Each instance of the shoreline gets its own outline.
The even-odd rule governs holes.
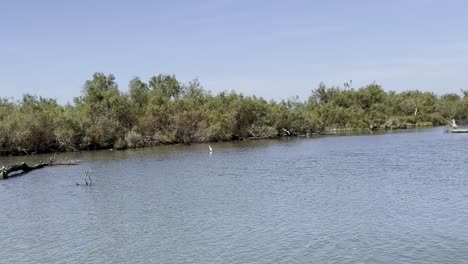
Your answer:
[[[0,102],[0,156],[20,156],[43,153],[73,152],[87,150],[110,149],[121,149],[162,145],[223,142],[295,136],[349,133],[364,134],[369,132],[446,125],[451,119],[463,124],[468,121],[468,97],[449,94],[442,95],[414,90],[399,92],[385,91],[380,85],[373,83],[360,88],[327,86],[323,83],[311,91],[311,95],[306,101],[295,98],[278,101],[272,100],[268,101],[260,97],[243,95],[234,91],[215,94],[205,89],[197,80],[187,83],[180,83],[174,75],[156,75],[146,82],[136,77],[129,82],[129,91],[120,91],[113,74],[95,73],[91,79],[85,81],[82,96],[74,98],[73,104],[60,105],[56,100],[25,94],[21,101],[5,100]]]
[[[186,143],[181,142],[169,143],[161,143],[149,145],[143,145],[135,147],[115,148],[106,148],[84,149],[73,151],[67,151],[53,150],[45,152],[34,152],[28,153],[27,151],[23,152],[19,152],[16,154],[0,154],[0,159],[10,157],[12,158],[17,157],[28,157],[45,156],[49,154],[53,155],[58,154],[64,154],[68,153],[72,154],[84,152],[109,151],[120,151],[150,148],[164,146],[187,146],[195,144],[231,143],[252,141],[273,140],[279,140],[289,138],[317,138],[329,136],[355,136],[380,135],[390,133],[401,133],[407,131],[436,128],[441,126],[429,126],[419,127],[415,126],[408,128],[384,129],[381,128],[372,130],[368,129],[330,129],[325,132],[319,133],[312,133],[292,135],[280,135],[273,137],[253,138],[253,137],[241,139],[221,141],[188,142]]]

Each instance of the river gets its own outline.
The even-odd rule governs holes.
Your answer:
[[[59,154],[59,156],[83,160],[79,166],[48,167],[0,182],[0,263],[452,263],[468,263],[468,134],[444,134],[440,128],[373,135],[313,137],[211,144],[214,153],[209,153],[207,144],[168,146],[122,151],[101,151]],[[31,163],[47,158],[48,154],[26,157],[1,157],[0,164],[10,164],[24,161]],[[90,188],[76,183],[82,183],[82,173],[89,171],[94,183]]]

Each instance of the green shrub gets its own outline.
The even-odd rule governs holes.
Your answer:
[[[126,144],[125,140],[121,138],[118,138],[114,144],[113,145],[114,148],[120,150],[125,149],[127,147]]]
[[[133,148],[140,147],[144,144],[142,142],[142,138],[141,134],[140,134],[134,130],[132,130],[126,134],[125,139],[126,144],[129,148]]]
[[[128,93],[121,92],[112,74],[95,73],[92,78],[84,83],[82,95],[74,99],[74,105],[59,105],[55,100],[26,95],[18,102],[0,98],[0,154],[10,154],[87,149],[139,147],[145,145],[236,140],[250,138],[268,138],[286,135],[294,135],[334,130],[339,131],[348,130],[367,131],[370,127],[399,129],[447,124],[451,119],[455,119],[460,123],[468,121],[468,92],[464,92],[463,96],[449,94],[441,96],[416,90],[398,93],[390,91],[386,92],[376,83],[355,90],[347,84],[347,89],[321,84],[305,102],[296,97],[278,102],[232,92],[224,92],[214,95],[204,89],[197,80],[183,85],[172,75],[159,75],[151,77],[148,84],[136,77],[130,83]]]

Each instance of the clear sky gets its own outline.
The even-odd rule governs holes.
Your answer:
[[[232,89],[247,94],[253,94],[270,99],[280,99],[298,95],[304,100],[321,81],[331,85],[341,85],[346,81],[353,80],[353,86],[358,87],[375,81],[388,90],[418,89],[438,93],[459,92],[461,88],[468,89],[466,75],[468,71],[468,1],[445,0],[333,1],[266,1],[245,0],[163,1],[137,0],[130,1],[58,0],[28,1],[16,0],[12,1],[0,1],[0,97],[13,97],[18,99],[25,93],[55,98],[64,103],[81,94],[83,83],[96,71],[114,74],[121,90],[126,90],[130,79],[136,75],[147,81],[149,77],[160,73],[175,74],[182,83],[197,77],[205,88],[215,93]]]

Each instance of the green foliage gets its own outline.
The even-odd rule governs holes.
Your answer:
[[[114,144],[113,145],[115,149],[121,150],[126,148],[127,146],[125,140],[121,138],[118,138]]]
[[[321,133],[331,130],[368,129],[381,128],[390,129],[433,126],[446,124],[453,118],[460,122],[468,122],[468,92],[464,90],[462,96],[455,94],[446,94],[439,97],[432,93],[417,91],[409,91],[400,93],[386,92],[376,83],[354,90],[350,83],[346,83],[345,88],[328,87],[322,82],[311,94],[308,100],[304,102],[295,97],[277,102],[233,92],[224,92],[214,95],[204,89],[197,80],[182,85],[173,75],[159,75],[151,77],[147,83],[136,77],[130,81],[128,93],[121,92],[116,84],[114,76],[96,73],[84,83],[82,95],[74,100],[74,104],[62,106],[53,100],[25,94],[21,101],[15,102],[5,99],[0,99],[0,155],[37,152],[60,151],[74,151],[84,149],[114,148],[118,149],[142,147],[147,145],[268,138],[309,133]]]
[[[136,77],[130,81],[129,88],[129,93],[130,99],[132,106],[133,114],[136,115],[141,114],[141,113],[144,108],[148,103],[149,97],[149,88],[147,84],[143,82],[137,77]]]
[[[135,130],[132,130],[126,134],[125,139],[126,146],[127,146],[130,148],[134,148],[143,146],[142,140],[142,136],[134,129]]]

